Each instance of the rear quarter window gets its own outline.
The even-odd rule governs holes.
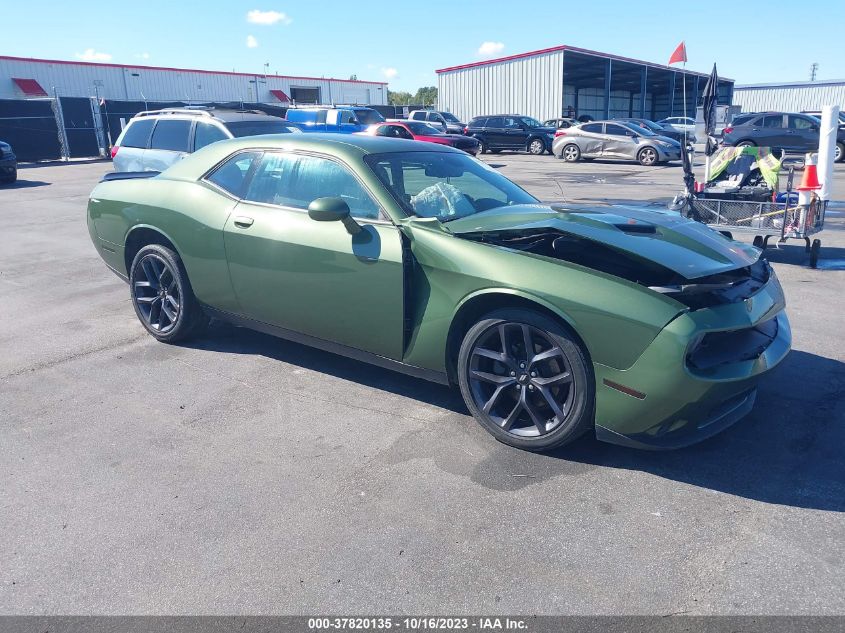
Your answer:
[[[469,123],[469,127],[484,127],[486,123],[487,119],[483,117],[482,118],[478,118],[474,119]]]
[[[130,123],[126,129],[124,135],[119,144],[123,147],[142,148],[147,148],[154,122],[154,119],[142,119]]]

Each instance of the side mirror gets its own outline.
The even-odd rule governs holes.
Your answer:
[[[336,197],[324,197],[313,200],[308,207],[308,214],[311,219],[319,222],[336,221],[340,221],[351,235],[355,235],[362,230],[359,224],[351,217],[348,205],[342,198]]]

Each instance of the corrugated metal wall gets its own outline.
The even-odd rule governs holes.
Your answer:
[[[561,115],[563,100],[563,51],[557,51],[548,53],[486,65],[454,70],[438,74],[438,106],[456,115],[461,121],[468,122],[472,117],[486,114],[509,113],[519,113],[543,120]]]
[[[841,109],[845,104],[845,82],[825,84],[808,84],[792,86],[750,87],[734,86],[733,104],[742,106],[742,110],[746,112],[764,111],[768,110],[785,111],[819,110],[825,105],[839,105]]]
[[[269,90],[281,90],[290,95],[291,87],[319,88],[322,103],[351,103],[383,105],[387,103],[387,85],[376,83],[321,79],[255,75],[188,71],[126,66],[113,66],[83,63],[56,63],[38,60],[17,60],[0,58],[0,99],[16,99],[24,97],[11,78],[35,79],[52,97],[55,86],[60,96],[77,97],[97,96],[118,100],[238,101],[270,103],[280,103]]]

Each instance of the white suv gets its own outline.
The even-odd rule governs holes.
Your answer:
[[[301,133],[298,129],[286,124],[283,119],[255,111],[181,108],[142,112],[134,116],[121,133],[111,151],[115,172],[163,171],[176,162],[193,152],[216,141],[237,137],[268,134]]]

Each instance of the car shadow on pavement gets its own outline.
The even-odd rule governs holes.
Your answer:
[[[213,320],[208,335],[185,344],[193,348],[219,352],[262,356],[293,365],[417,400],[464,415],[469,414],[458,392],[445,386],[328,352],[245,328],[237,327]]]
[[[588,438],[552,453],[558,459],[614,468],[644,471],[663,478],[763,502],[804,508],[845,512],[845,394],[845,363],[800,351],[793,351],[779,368],[760,384],[755,408],[747,417],[717,436],[688,448],[663,452],[642,451],[603,444]]]
[[[0,190],[20,189],[47,186],[53,183],[36,180],[26,180],[19,178],[14,183],[4,184],[0,184]]]
[[[571,445],[543,455],[525,452],[499,444],[480,429],[462,437],[476,450],[482,448],[483,454],[471,469],[475,482],[505,492],[598,467],[635,470],[698,487],[768,503],[839,512],[845,511],[845,378],[845,363],[795,350],[760,386],[756,404],[751,414],[718,436],[684,449],[662,452],[643,451],[601,443],[588,435]],[[190,347],[227,353],[259,355],[423,402],[462,416],[470,416],[457,390],[246,329],[215,322],[208,336],[192,342]],[[438,444],[441,428],[415,440],[433,445],[416,447],[415,455],[427,454],[444,462],[467,458],[452,447]],[[455,421],[447,418],[440,423],[451,424]],[[524,473],[518,480],[512,472]]]

